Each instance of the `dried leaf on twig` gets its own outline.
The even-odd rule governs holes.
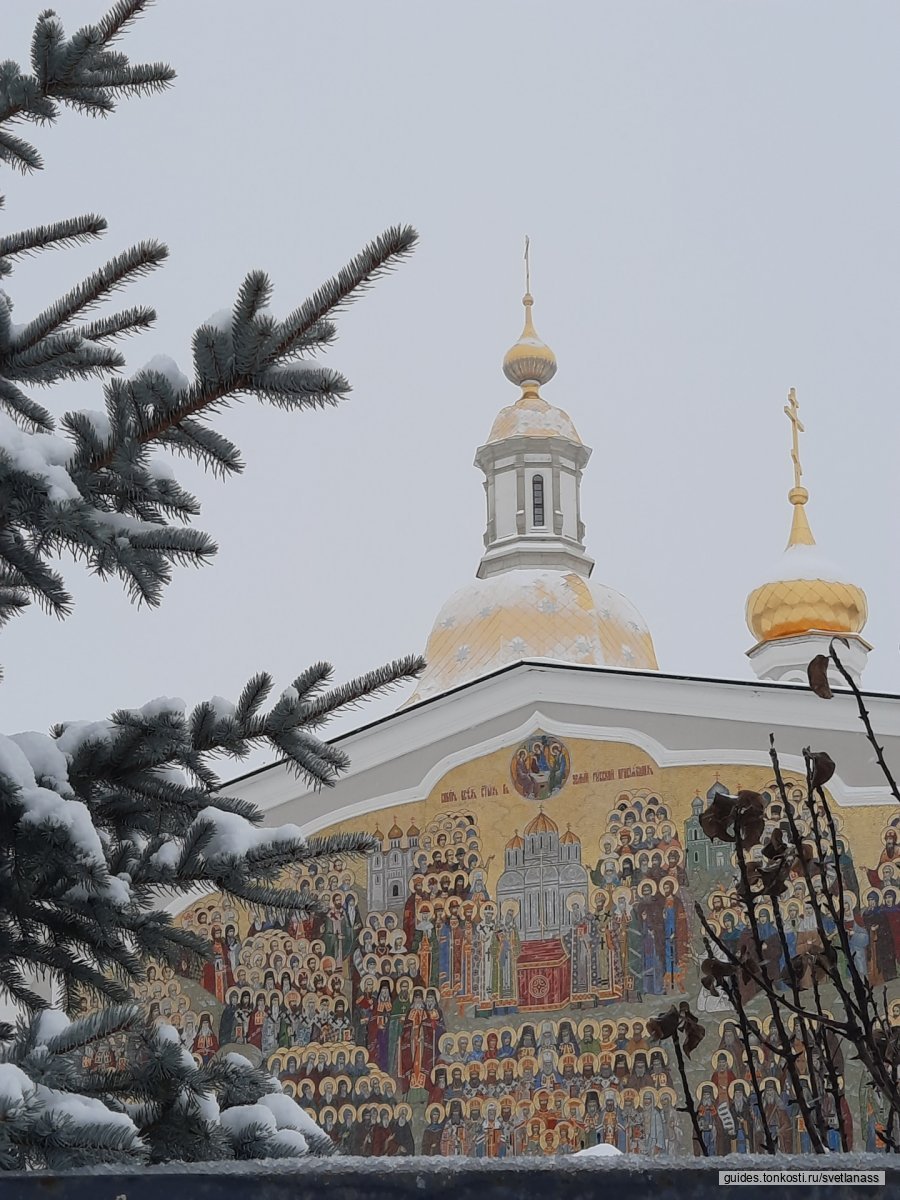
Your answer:
[[[811,690],[819,697],[825,699],[834,698],[828,679],[829,658],[824,655],[816,655],[808,665],[808,679]]]
[[[738,792],[737,797],[738,802],[735,814],[735,830],[740,839],[742,847],[750,848],[758,844],[763,834],[765,823],[765,800],[761,794],[750,791],[743,790]]]
[[[738,803],[737,798],[723,793],[717,793],[710,805],[699,817],[699,822],[708,839],[732,842],[736,840],[732,828]]]
[[[835,763],[827,752],[811,752],[808,747],[804,752],[810,764],[811,785],[815,789],[824,786],[832,777],[835,771]]]
[[[737,974],[740,966],[710,957],[703,960],[700,965],[700,981],[703,988],[708,992],[715,995],[724,995],[719,986],[722,981]]]
[[[673,1005],[670,1009],[647,1021],[647,1031],[653,1041],[662,1041],[673,1037],[678,1028],[680,1016],[678,1009]]]
[[[685,1054],[689,1059],[692,1052],[701,1042],[705,1036],[705,1029],[700,1023],[698,1019],[691,1011],[687,1002],[683,1002],[679,1005],[680,1025],[684,1035],[683,1049]]]

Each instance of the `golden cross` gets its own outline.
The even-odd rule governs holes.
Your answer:
[[[789,390],[788,404],[783,408],[792,425],[792,450],[791,455],[794,467],[794,487],[801,487],[802,469],[799,456],[799,434],[806,431],[798,416],[799,407],[795,387]]]
[[[524,256],[525,260],[526,280],[526,293],[530,293],[530,239],[526,234],[525,241],[525,252]]]

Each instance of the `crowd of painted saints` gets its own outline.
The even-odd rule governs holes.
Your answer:
[[[198,1062],[234,1050],[270,1067],[287,1093],[313,1115],[343,1153],[372,1155],[563,1155],[603,1142],[627,1152],[666,1156],[692,1153],[692,1133],[680,1106],[670,1049],[650,1042],[646,1017],[688,995],[708,1032],[690,1067],[703,1139],[712,1154],[765,1150],[764,1125],[784,1153],[807,1151],[810,1143],[781,1058],[754,1049],[763,1102],[760,1114],[745,1053],[725,1000],[698,989],[696,899],[723,941],[739,951],[750,935],[734,889],[734,869],[698,831],[699,796],[681,833],[662,797],[646,788],[622,794],[608,813],[590,866],[581,862],[582,843],[571,830],[561,833],[542,805],[524,831],[509,838],[502,863],[484,857],[477,819],[467,811],[441,812],[422,829],[394,823],[365,863],[338,862],[299,873],[294,885],[324,901],[322,913],[277,920],[267,913],[248,914],[217,897],[195,904],[179,919],[211,939],[213,956],[198,978],[151,967],[143,990],[153,1018],[174,1025]],[[881,861],[858,874],[845,842],[825,873],[826,886],[848,888],[848,933],[858,963],[873,984],[893,981],[900,958],[900,816],[883,831]],[[877,1128],[887,1119],[871,1089],[853,1084],[836,1110],[830,1093],[824,1099],[831,1144],[878,1150]],[[818,936],[802,878],[781,899],[789,950],[799,953]],[[824,1072],[824,1063],[808,1061],[798,1037],[800,1077]],[[99,1046],[100,1066],[113,1064],[122,1049],[115,1042]],[[767,814],[771,827],[780,822],[780,804],[773,788]],[[774,915],[762,908],[758,915],[763,936]],[[844,1071],[840,1046],[834,1045],[837,1070]]]

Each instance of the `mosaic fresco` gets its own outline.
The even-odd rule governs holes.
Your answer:
[[[764,1110],[760,1115],[729,1003],[699,989],[697,963],[702,954],[694,905],[700,903],[724,941],[739,949],[749,938],[736,898],[731,847],[705,838],[698,816],[717,791],[751,788],[767,794],[769,823],[781,820],[781,803],[772,779],[763,768],[660,767],[635,746],[551,737],[538,730],[521,742],[449,772],[423,801],[370,813],[324,831],[368,830],[380,843],[363,861],[332,861],[326,869],[299,872],[294,883],[325,901],[322,916],[281,920],[209,896],[181,914],[179,921],[210,936],[215,955],[198,979],[152,970],[143,989],[153,1016],[174,1024],[198,1060],[234,1050],[268,1066],[346,1153],[376,1155],[562,1155],[603,1142],[630,1153],[670,1156],[692,1152],[690,1127],[680,1112],[671,1051],[648,1040],[647,1019],[677,999],[688,998],[708,1031],[689,1068],[705,1143],[712,1154],[762,1150],[762,1121],[786,1153],[810,1148],[780,1060],[759,1051]],[[900,818],[895,807],[842,809],[835,803],[841,851],[829,877],[841,877],[851,894],[850,941],[870,980],[895,992],[900,956]],[[845,1076],[841,1106],[828,1114],[832,1146],[839,1149],[842,1126],[855,1148],[879,1149],[876,1131],[886,1116],[852,1064],[837,1057]],[[816,934],[802,879],[796,879],[782,902],[789,948],[800,953]],[[821,1062],[807,1062],[799,1039],[801,1075],[824,1069]],[[96,1051],[116,1059],[115,1044]],[[891,1008],[900,1022],[900,994]]]

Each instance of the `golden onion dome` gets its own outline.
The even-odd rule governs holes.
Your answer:
[[[517,829],[516,829],[513,836],[506,844],[506,850],[519,850],[524,848],[524,842]]]
[[[547,833],[558,833],[558,827],[554,821],[546,815],[541,805],[538,813],[528,824],[525,829],[525,836]]]
[[[581,844],[581,840],[572,830],[569,824],[566,831],[562,836],[560,840],[561,845],[574,845]]]
[[[528,385],[536,387],[549,382],[557,372],[557,361],[554,353],[539,337],[534,326],[531,312],[534,301],[529,291],[523,296],[523,304],[525,308],[525,319],[523,331],[518,340],[507,352],[503,361],[503,372],[511,382],[524,388]]]
[[[413,822],[407,830],[407,837],[411,838],[419,836],[420,832],[419,828]]]
[[[749,629],[760,643],[817,631],[838,635],[859,634],[866,623],[868,612],[865,592],[856,585],[842,581],[841,573],[819,554],[804,508],[809,495],[805,488],[796,486],[788,494],[794,510],[789,541],[774,579],[756,588],[747,599],[746,618]]]
[[[819,554],[805,510],[810,493],[801,484],[802,469],[799,450],[799,434],[806,431],[800,420],[796,390],[791,387],[784,411],[792,426],[792,458],[794,485],[788,494],[793,511],[790,535],[781,563],[771,579],[750,593],[746,607],[746,618],[749,629],[760,643],[815,632],[842,635],[860,633],[868,617],[866,595],[859,587],[841,580],[840,572]]]
[[[394,840],[402,838],[403,832],[396,820],[388,833],[389,840]]]

